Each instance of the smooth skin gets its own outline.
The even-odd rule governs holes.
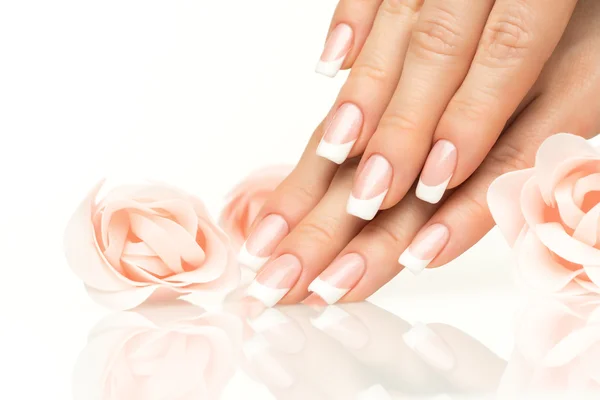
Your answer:
[[[406,8],[407,1],[384,1],[362,50],[353,64],[353,69],[336,105],[351,100],[363,108],[365,115],[361,136],[351,154],[357,156],[366,148],[360,166],[352,159],[340,167],[314,154],[331,113],[317,129],[294,172],[276,189],[256,220],[272,213],[282,215],[293,230],[279,245],[270,259],[286,254],[294,254],[303,266],[301,276],[280,303],[296,303],[308,297],[308,285],[336,259],[350,253],[358,253],[365,259],[366,270],[358,282],[341,301],[359,301],[365,299],[402,270],[398,259],[418,232],[434,224],[441,224],[449,230],[449,240],[428,266],[433,268],[446,264],[474,245],[494,224],[487,206],[486,193],[491,182],[502,173],[532,166],[537,149],[543,140],[556,132],[570,132],[589,138],[600,130],[600,4],[594,0],[580,0],[572,16],[573,1],[553,2],[553,8],[542,1],[497,1],[489,6],[491,15],[477,20],[484,0],[466,9],[459,8],[461,1],[427,2],[418,8]],[[484,40],[461,40],[459,53],[448,55],[413,49],[403,56],[402,48],[419,47],[398,31],[407,29],[409,19],[416,25],[428,15],[434,17],[436,8],[456,5],[455,20],[480,26]],[[384,201],[385,210],[368,222],[347,214],[343,206],[352,186],[353,176],[364,162],[366,155],[381,153],[394,165],[393,187]],[[458,148],[458,167],[449,187],[454,187],[438,205],[422,202],[411,190],[431,143],[439,137],[454,141]],[[495,23],[490,35],[490,21],[502,20],[502,11],[514,7],[523,12],[527,6],[527,18],[519,21],[519,39],[526,32],[527,42],[508,42],[506,27],[516,25]],[[373,75],[368,59],[369,54],[377,54],[378,71],[390,71]],[[344,18],[347,0],[341,2],[334,21]],[[403,76],[413,76],[405,79],[393,67],[404,59]],[[395,93],[388,91],[395,77],[401,80]],[[413,118],[414,124],[394,123],[406,120],[398,112]],[[473,62],[463,62],[468,51],[472,52]],[[436,78],[432,71],[445,72],[444,79]],[[384,57],[385,49],[395,52],[390,58]],[[394,149],[412,149],[393,155]],[[451,36],[466,38],[468,33]],[[457,23],[452,29],[461,29]]]

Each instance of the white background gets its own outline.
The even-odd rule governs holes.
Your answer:
[[[96,181],[105,176],[118,179],[145,177],[168,181],[200,196],[217,215],[228,189],[251,170],[268,164],[295,163],[312,131],[329,109],[346,75],[331,80],[313,73],[336,1],[332,0],[283,1],[279,0],[242,1],[62,0],[15,0],[0,2],[0,247],[1,252],[0,297],[0,363],[4,382],[0,388],[0,398],[70,399],[70,374],[77,355],[85,344],[87,331],[106,312],[92,303],[66,264],[62,254],[62,231],[71,212]],[[468,291],[474,296],[489,296],[510,286],[510,265],[506,247],[497,234],[445,270],[416,279],[402,274],[373,299],[392,310],[402,296],[421,295],[406,309],[424,319],[444,319],[455,323],[506,356],[512,343],[493,327],[502,326],[509,330],[510,310],[496,313],[496,326],[472,320],[471,316],[491,314],[482,308],[485,302],[459,301],[460,307],[434,308],[427,305],[433,297]],[[500,300],[492,307],[503,308]]]

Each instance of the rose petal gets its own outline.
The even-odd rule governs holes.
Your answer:
[[[577,205],[574,201],[573,196],[573,190],[576,181],[580,178],[580,174],[576,174],[567,178],[558,184],[555,191],[555,198],[560,216],[563,222],[572,229],[575,229],[585,214]]]
[[[200,266],[205,260],[206,256],[204,251],[196,241],[196,237],[190,236],[188,231],[178,224],[168,219],[159,217],[153,217],[152,220],[159,226],[164,229],[169,241],[179,254],[182,259],[195,266]]]
[[[535,174],[539,182],[542,195],[546,204],[555,205],[552,194],[556,185],[566,176],[579,167],[581,163],[591,159],[596,159],[600,158],[598,152],[582,137],[570,134],[563,133],[550,136],[544,141],[538,150],[535,163]]]
[[[593,283],[586,280],[580,279],[575,279],[576,282],[581,286],[588,291],[593,293],[600,294],[600,286],[596,285]]]
[[[168,199],[170,200],[157,201],[146,204],[153,209],[163,209],[173,216],[177,223],[183,227],[190,235],[191,237],[195,238],[197,234],[197,219],[198,217],[190,203],[180,199]]]
[[[200,231],[210,233],[206,235],[205,251],[208,256],[200,268],[192,271],[183,272],[173,276],[165,278],[165,281],[172,282],[204,283],[216,280],[224,273],[230,262],[230,250],[228,247],[228,241],[226,235],[210,222],[199,218],[199,227]]]
[[[124,199],[105,204],[105,207],[99,208],[97,212],[101,213],[101,220],[100,231],[102,234],[102,243],[105,249],[109,246],[109,239],[108,234],[110,231],[110,227],[114,214],[124,210],[137,210],[144,214],[154,214],[154,211],[150,208],[144,206],[136,201],[129,199]]]
[[[576,240],[567,234],[562,226],[558,223],[547,223],[543,224],[539,224],[535,226],[535,232],[542,243],[560,257],[572,263],[584,265],[600,265],[600,250]]]
[[[583,353],[593,345],[600,341],[600,327],[588,327],[582,329],[576,330],[570,333],[553,348],[549,351],[544,360],[544,365],[548,367],[556,367],[564,365],[570,362]]]
[[[583,203],[585,195],[591,192],[600,191],[600,173],[595,173],[588,175],[581,178],[576,182],[573,192],[573,196],[574,200],[580,208]]]
[[[134,256],[156,256],[156,252],[152,249],[144,242],[127,242],[123,251],[123,255]]]
[[[573,238],[578,241],[586,244],[593,247],[598,243],[600,233],[598,227],[600,220],[600,202],[584,215],[579,224],[576,228],[573,234]]]
[[[599,264],[591,265],[584,265],[584,269],[586,274],[591,281],[599,287],[600,287],[600,261]]]
[[[124,277],[113,268],[98,249],[96,238],[92,222],[94,200],[104,181],[95,186],[75,212],[68,224],[65,232],[64,241],[65,254],[69,265],[76,275],[87,285],[100,290],[117,290],[130,288],[134,283]]]
[[[533,231],[529,231],[524,238],[522,245],[518,254],[518,263],[522,277],[532,288],[541,288],[545,290],[555,292],[562,289],[577,276],[583,272],[583,268],[573,271],[563,266],[554,259],[548,249],[541,242]]]
[[[519,202],[520,193],[523,187],[533,174],[533,169],[510,172],[499,177],[493,181],[489,188],[487,195],[487,200],[490,211],[500,230],[510,245],[514,244],[525,223],[521,210],[521,206]]]
[[[126,242],[129,231],[129,217],[124,213],[120,213],[114,216],[106,234],[107,240],[107,246],[105,247],[104,254],[106,258],[116,270],[122,273],[123,271],[121,266],[120,259],[126,245]]]
[[[154,292],[157,288],[157,286],[136,287],[130,287],[129,289],[117,291],[106,291],[98,290],[90,286],[86,285],[86,289],[91,298],[100,304],[110,308],[123,310],[135,308],[146,301]]]
[[[546,218],[545,212],[548,208],[541,194],[537,180],[534,177],[525,183],[520,194],[519,199],[522,213],[528,226],[533,227],[538,224],[546,222],[545,218]]]
[[[150,219],[135,213],[130,214],[131,228],[132,232],[156,252],[156,253],[174,273],[180,273],[184,271],[181,262],[180,256],[170,242],[166,233],[163,228],[159,227],[155,222]]]

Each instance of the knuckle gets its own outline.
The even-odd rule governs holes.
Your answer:
[[[418,125],[416,121],[416,117],[410,115],[406,112],[393,111],[389,111],[384,114],[381,119],[378,127],[378,131],[399,132],[416,132],[418,128]]]
[[[440,9],[437,14],[421,21],[417,23],[414,29],[412,37],[411,50],[418,56],[428,58],[439,56],[447,56],[451,57],[460,55],[463,39],[456,27],[456,18],[449,12]]]
[[[375,55],[371,55],[369,62],[356,62],[352,70],[352,74],[353,78],[365,78],[372,81],[376,83],[383,83],[388,81],[389,73],[385,67],[384,68],[385,63],[381,57]]]
[[[481,54],[478,61],[494,66],[502,66],[509,62],[522,60],[529,51],[532,46],[533,39],[532,22],[532,16],[530,11],[524,1],[517,1],[495,17],[493,16],[486,26],[484,30],[480,44]]]
[[[420,9],[425,0],[384,0],[381,6],[381,10],[389,15],[405,17],[411,17],[417,13]]]
[[[338,219],[332,216],[321,216],[321,217],[309,220],[297,227],[298,233],[307,238],[318,243],[329,243],[334,241],[339,230],[340,222]]]
[[[318,194],[312,188],[299,184],[293,184],[286,187],[284,193],[282,197],[282,203],[285,204],[304,205],[303,208],[307,205],[315,203],[319,198]]]
[[[493,96],[484,92],[478,94],[472,93],[465,97],[457,97],[452,100],[448,107],[447,112],[459,117],[457,118],[453,118],[450,120],[458,121],[465,119],[472,121],[481,121],[489,117],[491,110],[490,104],[492,104]]]
[[[492,174],[493,177],[499,176],[508,172],[525,169],[530,167],[529,157],[519,148],[511,144],[507,141],[493,149],[488,155],[484,164],[488,172]]]
[[[374,238],[373,242],[384,242],[393,247],[398,248],[405,244],[407,240],[405,239],[406,235],[397,227],[388,226],[387,224],[375,221],[375,222],[369,224],[364,227],[362,233],[367,235],[372,238]]]

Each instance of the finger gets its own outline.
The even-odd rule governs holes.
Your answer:
[[[349,68],[353,65],[354,61],[360,52],[373,24],[378,8],[382,0],[340,0],[332,19],[324,49],[316,68],[316,72],[333,78],[341,68]]]
[[[550,135],[557,132],[575,132],[584,136],[590,136],[598,126],[593,123],[580,121],[581,112],[574,106],[556,107],[569,97],[563,94],[554,98],[544,94],[531,104],[500,139],[489,154],[485,161],[473,176],[450,196],[417,236],[398,261],[414,273],[418,273],[426,267],[439,267],[456,258],[475,244],[493,227],[494,223],[487,204],[487,191],[493,180],[504,173],[527,168],[533,165],[537,150],[543,141]],[[432,227],[448,232],[444,243],[431,235]],[[586,104],[593,101],[594,92],[591,90],[573,104]],[[594,121],[598,122],[600,118],[593,116]],[[572,92],[573,97],[578,95]]]
[[[268,260],[275,249],[283,239],[321,199],[327,190],[336,171],[337,166],[317,156],[315,152],[318,141],[318,132],[322,132],[325,121],[316,130],[299,162],[292,172],[271,194],[259,213],[249,231],[250,233],[238,256],[239,262],[255,271],[259,270]]]
[[[416,0],[386,0],[380,7],[371,32],[356,62],[331,111],[334,116],[324,134],[317,150],[317,154],[338,164],[343,163],[347,157],[361,154],[374,131],[392,95],[400,77],[413,26],[419,11],[420,2]]]
[[[378,126],[365,151],[348,205],[348,212],[363,219],[371,220],[379,209],[392,207],[405,195],[418,175],[426,157],[437,122],[467,73],[472,58],[476,51],[478,40],[494,0],[467,2],[460,0],[430,0],[424,4],[413,32],[401,77],[395,92],[380,121]]]
[[[361,231],[340,253],[339,257],[333,262],[310,284],[309,289],[329,304],[339,301],[349,302],[364,300],[400,272],[402,267],[397,261],[398,254],[409,245],[411,240],[418,231],[434,212],[436,205],[428,204],[417,199],[414,193],[409,193],[397,206],[382,212]],[[362,264],[356,262],[357,259],[363,260]]]
[[[480,165],[496,141],[511,116],[537,79],[544,65],[554,50],[561,37],[576,4],[576,0],[559,1],[550,8],[546,0],[499,0],[495,4],[482,35],[478,50],[465,80],[450,102],[436,129],[433,146],[423,169],[417,189],[417,196],[425,201],[436,203],[441,199],[446,188],[453,188],[465,181]]]
[[[361,227],[361,222],[349,216],[339,208],[339,204],[346,195],[351,183],[351,175],[355,167],[346,165],[340,169],[333,182],[329,191],[308,215],[297,225],[275,250],[269,262],[264,266],[248,289],[248,295],[257,299],[270,308],[284,298],[283,303],[297,303],[306,297],[308,285],[358,232]]]

